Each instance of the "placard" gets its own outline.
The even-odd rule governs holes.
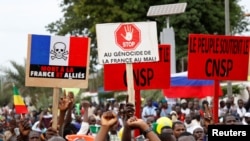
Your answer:
[[[98,52],[99,63],[102,64],[123,64],[121,63],[127,64],[145,62],[154,62],[159,60],[158,45],[157,33],[156,22],[134,22],[132,23],[115,23],[97,24],[96,27],[97,40]]]
[[[73,37],[55,36],[41,35],[37,35],[31,34],[33,35],[28,35],[28,51],[26,67],[26,74],[25,85],[28,86],[52,87],[69,88],[88,88],[89,54],[90,38],[80,37]]]
[[[197,34],[189,34],[188,51],[188,79],[199,79],[222,80],[247,80],[248,71],[249,51],[249,47],[250,39],[249,37],[235,36],[215,35]]]
[[[142,63],[133,63],[133,68],[134,88],[135,90],[154,89],[166,89],[170,87],[170,45],[159,45],[159,56],[160,60],[158,62]],[[105,64],[104,67],[104,89],[108,91],[109,90],[126,90],[127,88],[126,73],[126,68],[125,64]]]

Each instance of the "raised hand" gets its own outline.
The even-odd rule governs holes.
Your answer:
[[[117,115],[113,112],[111,111],[106,111],[108,112],[104,112],[101,118],[101,125],[104,126],[111,127],[115,124],[117,123],[118,119]]]
[[[145,122],[141,119],[139,119],[135,117],[132,117],[128,119],[126,123],[127,123],[127,125],[131,128],[140,128],[141,129],[145,127],[148,127],[147,123]]]
[[[121,34],[121,35],[125,40],[130,41],[132,40],[133,36],[133,28],[129,25],[125,26],[124,28],[126,35]]]
[[[59,100],[59,104],[58,108],[62,111],[65,111],[66,110],[73,105],[74,97],[74,95],[70,93],[69,93],[67,97],[65,90],[64,92],[64,96]]]
[[[20,135],[21,134],[23,136],[28,136],[30,131],[31,131],[31,127],[28,120],[21,120],[19,124]]]

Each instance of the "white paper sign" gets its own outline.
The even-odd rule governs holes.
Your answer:
[[[97,24],[96,27],[97,40],[98,52],[99,64],[114,64],[125,63],[129,64],[129,63],[152,62],[159,61],[158,44],[157,35],[157,31],[156,22],[135,22],[131,23],[117,23]]]

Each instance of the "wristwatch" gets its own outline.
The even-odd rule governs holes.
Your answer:
[[[148,133],[152,131],[153,131],[151,127],[149,127],[149,128],[143,131],[143,133],[146,137],[147,133]]]

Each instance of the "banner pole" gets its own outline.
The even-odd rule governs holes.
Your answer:
[[[213,106],[213,117],[214,123],[218,123],[218,111],[219,105],[218,107],[219,101],[219,86],[220,88],[219,80],[214,80],[214,91]]]
[[[137,118],[141,118],[141,99],[140,90],[135,90],[135,102],[136,100],[135,105],[135,115]],[[136,137],[140,135],[140,130],[134,130],[135,132],[134,133],[135,138]]]
[[[54,88],[53,91],[53,101],[52,116],[53,114],[52,123],[52,128],[57,129],[57,124],[58,114],[58,110],[59,96],[59,88]]]
[[[128,102],[129,102],[135,105],[135,92],[134,87],[133,72],[133,68],[132,63],[128,63],[130,64],[126,64],[126,68],[127,82],[128,98]]]

